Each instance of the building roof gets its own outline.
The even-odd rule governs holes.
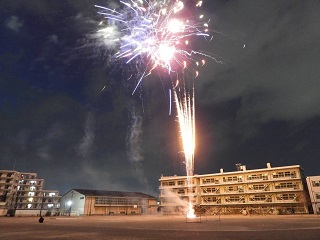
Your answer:
[[[191,176],[191,178],[208,177],[221,176],[232,175],[248,173],[255,173],[268,171],[283,170],[294,168],[298,168],[302,170],[303,170],[300,165],[290,165],[292,166],[273,167],[270,166],[270,167],[258,169],[248,169],[240,171],[226,172],[225,173],[222,168],[222,171],[223,172],[208,174],[196,174],[193,176]],[[176,176],[178,175],[170,176],[163,176],[163,174],[159,180],[165,180],[184,179],[188,177],[186,176]]]
[[[78,192],[86,196],[101,196],[120,197],[130,197],[145,198],[149,198],[156,199],[155,197],[150,195],[139,192],[132,192],[114,191],[99,190],[83,189],[73,189],[69,191],[69,192],[73,190]]]

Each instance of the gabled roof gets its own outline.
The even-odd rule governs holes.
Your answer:
[[[86,196],[101,196],[120,197],[132,197],[141,198],[156,199],[155,197],[150,195],[139,192],[132,192],[114,191],[99,190],[83,189],[73,189],[69,191],[69,192],[73,190],[78,192]]]

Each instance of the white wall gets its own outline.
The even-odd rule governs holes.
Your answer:
[[[62,213],[66,213],[72,215],[83,215],[84,213],[85,197],[86,196],[74,190],[72,190],[68,192],[68,193],[61,197],[60,202],[60,212]]]
[[[314,214],[320,214],[320,198],[319,200],[320,192],[320,185],[316,186],[313,186],[312,182],[314,181],[318,183],[320,183],[320,176],[310,176],[312,177],[307,177],[306,179],[308,187],[308,189],[312,205]]]

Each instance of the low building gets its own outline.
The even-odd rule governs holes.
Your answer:
[[[0,215],[12,215],[10,216],[19,215],[38,215],[53,214],[59,206],[59,192],[56,190],[44,190],[44,179],[38,178],[36,173],[32,173],[22,172],[7,170],[0,170]]]
[[[60,214],[65,215],[103,215],[122,214],[126,215],[133,214],[156,214],[158,206],[156,197],[151,196],[143,193],[137,192],[108,191],[100,190],[78,189],[72,189],[61,197],[60,202]]]
[[[246,214],[282,214],[307,213],[311,203],[309,197],[303,170],[299,165],[279,167],[273,167],[268,163],[267,168],[247,170],[245,166],[237,166],[238,171],[230,172],[224,172],[222,168],[220,173],[196,175],[190,177],[191,186],[188,186],[186,176],[161,176],[160,180],[160,206],[164,213],[184,213],[187,204],[190,200],[196,211],[208,214],[216,214],[221,213],[226,214],[230,213],[235,214],[241,213]]]
[[[306,178],[307,183],[310,197],[313,211],[314,214],[320,214],[320,176],[311,176]]]

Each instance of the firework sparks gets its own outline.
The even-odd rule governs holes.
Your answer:
[[[203,14],[193,17],[187,16],[184,10],[185,7],[183,1],[173,0],[164,0],[160,1],[152,0],[128,0],[126,1],[120,1],[121,4],[118,10],[96,5],[95,6],[99,9],[98,13],[104,17],[105,21],[100,23],[101,29],[96,33],[103,37],[107,43],[117,44],[118,50],[114,56],[118,59],[124,59],[127,64],[133,61],[143,61],[145,68],[140,76],[140,80],[144,78],[152,72],[157,67],[163,68],[169,72],[178,72],[190,65],[195,66],[199,59],[205,57],[211,57],[203,53],[191,49],[189,43],[191,37],[209,37],[208,30],[208,21],[203,23]],[[195,7],[201,7],[202,1],[195,2]]]
[[[188,193],[189,203],[187,213],[187,217],[191,218],[195,217],[195,216],[192,204],[192,200],[193,196],[192,192],[192,177],[194,173],[194,161],[195,139],[195,119],[194,96],[194,89],[192,85],[192,93],[186,91],[185,87],[181,88],[179,94],[175,89],[174,94],[174,98],[176,105],[178,116],[178,120],[181,134],[183,150],[185,158],[186,171],[187,175],[187,179]]]
[[[185,86],[184,71],[191,71],[192,79],[198,76],[197,68],[203,66],[205,62],[204,58],[212,58],[211,56],[192,49],[190,43],[194,37],[202,37],[211,41],[208,34],[209,20],[205,21],[203,15],[193,16],[189,16],[185,10],[185,1],[179,0],[119,0],[120,7],[116,9],[96,5],[99,14],[104,17],[105,21],[101,22],[101,27],[97,34],[103,38],[106,44],[114,46],[116,50],[114,57],[128,64],[134,61],[141,63],[144,68],[137,80],[137,84],[132,94],[135,92],[138,86],[144,78],[151,74],[154,69],[158,68],[166,70],[169,75],[173,72],[178,75],[178,80],[172,84],[173,97],[176,104],[185,159],[189,197],[189,206],[187,211],[188,217],[195,217],[192,204],[192,189],[191,189],[194,164],[195,134],[195,124],[194,91],[193,84],[189,88]],[[202,7],[202,1],[196,1],[193,7]],[[169,114],[171,114],[171,98]],[[182,81],[182,87],[178,86]]]

